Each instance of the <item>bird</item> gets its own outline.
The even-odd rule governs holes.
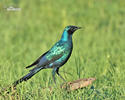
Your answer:
[[[51,48],[46,52],[43,54],[35,61],[30,65],[25,68],[29,68],[34,67],[30,70],[28,71],[30,72],[18,80],[13,83],[14,87],[18,84],[24,81],[27,81],[28,80],[37,73],[41,70],[44,69],[50,68],[54,69],[52,71],[52,77],[55,83],[56,83],[55,78],[55,74],[57,74],[61,79],[65,81],[65,79],[61,76],[59,72],[59,68],[65,64],[68,60],[70,57],[72,53],[73,47],[73,43],[72,38],[73,34],[76,30],[81,29],[81,27],[70,25],[65,27],[60,40],[53,45],[52,48]]]

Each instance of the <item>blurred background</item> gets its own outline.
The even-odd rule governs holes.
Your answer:
[[[55,86],[52,80],[51,70],[49,69],[41,71],[30,80],[19,85],[17,90],[19,98],[25,99],[29,99],[33,98],[38,100],[39,99],[44,99],[60,100],[69,99],[73,100],[80,99],[89,99],[100,100],[104,99],[115,100],[120,100],[125,99],[125,1],[123,0],[57,0],[36,0],[32,1],[20,0],[1,0],[0,3],[0,86],[1,88],[10,84],[28,72],[24,67],[30,64],[43,53],[52,47],[53,44],[59,40],[62,34],[64,28],[68,25],[74,25],[82,27],[84,29],[76,31],[73,37],[73,41],[74,47],[72,55],[70,59],[60,70],[61,75],[68,81],[71,81],[83,78],[95,77],[97,79],[93,85],[94,89],[91,89],[91,86],[80,90],[69,93],[60,89],[56,89],[51,95],[48,90],[43,92],[41,88],[50,86],[53,87]],[[58,85],[64,82],[58,77],[56,77]],[[7,10],[8,7],[20,8],[20,10]]]

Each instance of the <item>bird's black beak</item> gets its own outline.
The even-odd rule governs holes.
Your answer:
[[[76,27],[75,30],[81,29],[83,27]]]
[[[83,27],[77,27],[77,29],[81,29]]]

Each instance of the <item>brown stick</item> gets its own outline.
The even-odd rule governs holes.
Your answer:
[[[93,84],[91,83],[97,79],[93,78],[87,78],[85,79],[81,79],[70,82],[66,83],[61,86],[61,88],[69,90],[75,90],[81,88],[86,87],[91,84]]]

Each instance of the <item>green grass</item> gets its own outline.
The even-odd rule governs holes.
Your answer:
[[[65,26],[70,25],[75,25],[80,26],[85,28],[76,32],[73,37],[74,47],[72,55],[70,59],[60,70],[61,75],[68,81],[71,81],[83,78],[95,77],[97,79],[92,85],[85,88],[70,92],[68,92],[59,88],[59,85],[64,82],[58,77],[56,77],[58,86],[56,87],[52,79],[51,70],[52,69],[42,70],[30,80],[21,84],[17,86],[17,91],[18,95],[15,95],[15,99],[17,98],[25,100],[29,99],[36,100],[74,100],[105,100],[125,100],[125,1],[123,0],[52,0],[38,0],[30,1],[22,0],[18,1],[14,0],[1,0],[0,3],[0,88],[4,88],[28,72],[24,67],[30,64],[38,57],[43,53],[49,49],[57,41],[58,41]],[[21,11],[7,11],[2,7],[10,7],[8,6],[20,7]],[[44,90],[41,88],[49,87],[53,87],[53,93],[48,90]],[[0,99],[13,99],[11,93],[10,93],[7,98],[0,97]]]

